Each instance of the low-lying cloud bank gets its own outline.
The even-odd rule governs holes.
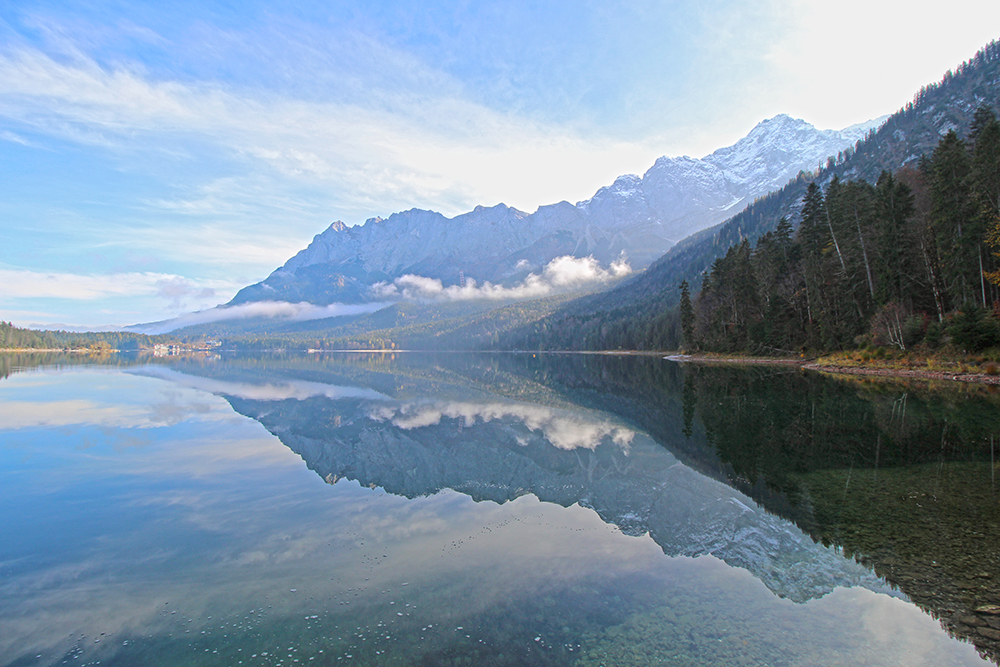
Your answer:
[[[521,283],[508,287],[486,281],[481,285],[469,278],[464,285],[443,286],[442,280],[409,274],[396,279],[392,283],[380,282],[371,286],[370,293],[377,301],[364,304],[333,304],[320,306],[305,302],[256,302],[227,307],[221,306],[184,315],[167,320],[124,327],[128,331],[153,335],[170,332],[188,326],[251,318],[270,318],[288,321],[301,321],[374,312],[400,300],[440,301],[487,300],[515,300],[537,298],[561,291],[566,291],[623,277],[633,272],[625,256],[610,264],[605,270],[594,257],[581,258],[562,256],[549,261],[540,274],[531,273]]]
[[[594,257],[578,258],[567,255],[555,258],[546,265],[541,274],[530,273],[520,284],[510,287],[494,284],[487,281],[480,285],[474,280],[468,279],[465,285],[444,286],[441,280],[409,274],[396,279],[392,283],[382,282],[372,286],[372,294],[381,299],[401,298],[419,300],[448,300],[453,301],[487,299],[493,300],[526,299],[542,297],[558,291],[574,289],[588,284],[605,282],[628,275],[633,271],[625,256],[611,263],[608,269],[603,269]]]
[[[235,306],[214,308],[184,315],[168,320],[125,327],[129,331],[152,335],[166,333],[184,327],[233,320],[256,318],[273,318],[292,322],[319,319],[331,317],[369,313],[385,307],[388,303],[346,304],[335,303],[323,306],[316,305],[306,302],[295,303],[283,302],[255,302]]]

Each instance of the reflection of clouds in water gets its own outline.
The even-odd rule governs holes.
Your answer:
[[[200,390],[126,373],[111,373],[98,369],[81,368],[32,378],[25,384],[18,375],[0,387],[0,434],[6,434],[0,452],[19,457],[13,471],[26,481],[42,467],[47,470],[46,485],[62,486],[77,478],[116,474],[143,476],[156,481],[167,475],[199,476],[223,473],[236,467],[265,468],[301,466],[301,459],[282,446],[257,422],[234,413],[228,401]],[[196,424],[200,436],[192,439],[186,431]],[[56,437],[38,441],[38,433],[57,433]]]
[[[985,665],[990,664],[976,654],[976,649],[970,644],[957,642],[948,636],[938,621],[908,601],[858,587],[835,589],[830,595],[807,602],[805,608],[810,615],[807,619],[818,625],[835,626],[853,639],[838,644],[831,636],[832,648],[843,656],[846,664],[866,664],[905,665],[919,667],[935,667],[939,665]]]
[[[224,539],[196,539],[177,544],[157,531],[100,537],[76,564],[64,566],[37,563],[30,572],[0,580],[0,656],[51,654],[67,649],[84,634],[85,662],[106,661],[123,642],[150,636],[162,641],[171,631],[179,643],[163,642],[164,663],[179,656],[189,660],[188,642],[203,630],[225,632],[220,624],[247,615],[248,609],[266,609],[263,627],[295,637],[303,628],[288,621],[326,610],[350,621],[355,608],[383,608],[388,600],[407,601],[431,611],[434,624],[496,606],[517,590],[533,591],[554,577],[594,577],[607,570],[606,561],[626,560],[626,567],[640,568],[662,557],[656,547],[603,530],[577,530],[602,524],[591,511],[546,505],[529,496],[507,504],[477,503],[453,491],[411,501],[375,492],[351,482],[332,489],[322,485],[288,494],[287,481],[262,477],[256,485],[230,487],[226,494],[204,493],[165,494],[160,500],[173,503],[176,512],[166,522],[186,522],[189,509],[219,515],[214,523]],[[555,555],[544,538],[554,528],[565,526]],[[48,585],[22,595],[26,582],[45,577]],[[474,552],[471,537],[484,525],[495,525],[494,531],[478,536]],[[591,559],[568,560],[566,553],[590,552]],[[462,542],[467,546],[442,557],[444,547]],[[350,607],[328,601],[344,599],[351,586]],[[479,577],[485,558],[493,577]],[[517,543],[517,559],[510,556],[511,542]],[[331,490],[336,492],[336,502],[328,502]],[[47,664],[60,664],[63,655]],[[394,589],[389,598],[380,591]]]
[[[209,415],[213,411],[213,406],[206,402],[198,400],[192,400],[191,392],[169,388],[164,388],[160,393],[162,399],[150,405],[153,419],[156,423],[175,424],[191,419],[194,415],[203,416]]]
[[[157,425],[150,417],[150,410],[145,406],[113,405],[103,404],[87,399],[71,399],[58,401],[0,401],[0,423],[3,429],[8,430],[36,427],[57,427],[86,424],[93,424],[111,427],[130,428],[149,428]]]
[[[301,458],[280,444],[275,437],[265,431],[258,423],[249,419],[242,418],[219,426],[220,432],[207,432],[195,439],[176,438],[157,440],[153,449],[142,456],[115,462],[115,469],[129,474],[144,475],[152,479],[158,479],[166,475],[174,475],[198,477],[224,474],[231,471],[248,470],[258,470],[299,469],[302,465]]]
[[[291,399],[300,400],[321,396],[332,399],[359,398],[374,400],[388,400],[386,396],[375,391],[363,388],[339,386],[309,381],[293,380],[277,383],[254,384],[221,380],[190,375],[165,368],[154,366],[131,372],[135,374],[167,380],[185,387],[218,395],[231,396],[249,400],[274,401]]]
[[[493,403],[482,404],[462,402],[441,403],[410,403],[398,407],[388,406],[376,406],[369,411],[369,417],[376,421],[389,421],[398,428],[407,430],[437,425],[442,418],[461,419],[467,427],[481,421],[485,423],[493,420],[512,419],[520,421],[533,431],[540,431],[545,439],[558,448],[568,450],[580,448],[594,449],[606,438],[610,438],[612,442],[627,451],[636,434],[629,429],[615,425],[608,421],[586,419],[577,415],[569,416],[543,406],[519,404]],[[519,438],[519,444],[528,444]]]
[[[94,595],[92,579],[83,578],[91,584],[85,591],[78,585],[70,590],[63,586],[42,592],[35,597],[30,609],[22,609],[15,617],[4,613],[0,620],[0,655],[11,657],[19,654],[33,657],[38,654],[61,657],[75,645],[86,645],[88,658],[105,661],[115,653],[122,637],[127,638],[165,633],[161,629],[164,625],[156,615],[164,608],[163,591],[152,593],[145,587],[128,590],[132,586],[118,586],[113,595]],[[62,664],[60,660],[30,664]],[[94,637],[106,640],[95,644]],[[78,639],[85,634],[87,639]]]
[[[231,415],[213,414],[213,407],[198,400],[187,402],[178,396],[164,397],[163,401],[142,405],[110,404],[99,400],[77,399],[50,401],[0,401],[0,428],[7,430],[91,425],[105,428],[138,429],[160,428],[191,420],[197,416],[199,421],[218,419],[229,419]]]
[[[899,664],[913,665],[930,664],[945,664],[937,653],[941,647],[940,624],[915,606],[905,601],[883,595],[875,595],[864,589],[850,589],[842,591],[844,596],[867,604],[860,618],[864,629],[871,634],[868,639],[870,645],[875,646],[881,651],[899,656]]]
[[[114,376],[103,370],[85,367],[26,379],[21,376],[12,377],[0,389],[0,429],[9,430],[82,426],[94,426],[104,429],[150,429],[171,426],[187,421],[224,421],[232,419],[232,410],[225,404],[198,391],[151,381],[145,378],[120,375]],[[84,386],[86,391],[74,391],[75,396],[63,398],[64,387],[70,384]]]

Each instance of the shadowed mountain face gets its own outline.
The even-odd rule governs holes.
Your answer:
[[[235,410],[260,422],[331,485],[345,478],[411,498],[450,488],[478,499],[502,503],[528,493],[565,507],[578,502],[632,536],[647,533],[669,555],[712,555],[751,572],[776,594],[801,602],[823,595],[838,586],[862,586],[875,590],[899,589],[956,635],[976,644],[982,654],[996,661],[1000,635],[1000,511],[994,463],[1000,462],[1000,407],[997,396],[975,388],[837,381],[793,368],[685,367],[656,358],[544,355],[372,356],[247,360],[142,370],[224,396]]]
[[[553,259],[561,256],[592,257],[605,266],[626,255],[634,268],[644,268],[684,237],[726,219],[757,198],[785,184],[801,170],[810,169],[858,141],[871,124],[854,126],[841,131],[819,130],[804,121],[780,115],[759,124],[744,138],[701,159],[661,157],[642,177],[625,174],[597,192],[591,199],[573,204],[565,201],[542,207],[530,214],[501,204],[478,208],[450,219],[433,211],[413,209],[381,218],[373,218],[354,228],[337,221],[264,281],[242,289],[230,304],[264,301],[310,302],[315,304],[350,303],[374,300],[370,286],[409,274],[440,280],[447,286],[460,283],[460,276],[509,285],[541,271]]]

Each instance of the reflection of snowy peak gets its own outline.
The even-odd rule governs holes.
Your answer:
[[[477,499],[502,503],[526,494],[564,506],[579,504],[594,509],[603,520],[634,536],[646,533],[670,556],[712,555],[733,566],[747,569],[778,595],[800,602],[824,595],[836,587],[860,585],[882,591],[879,579],[864,567],[813,541],[791,522],[768,513],[743,494],[688,467],[646,435],[631,430],[604,416],[519,403],[430,402],[404,403],[358,399],[333,400],[319,395],[305,400],[258,401],[226,396],[236,411],[259,421],[330,484],[345,478],[411,498],[451,489]]]
[[[840,131],[818,130],[804,121],[780,115],[758,124],[746,137],[701,159],[660,157],[644,176],[624,175],[586,201],[543,206],[531,214],[503,205],[480,207],[451,219],[432,211],[413,209],[351,227],[337,221],[264,281],[241,290],[232,303],[269,300],[304,301],[321,304],[369,300],[369,285],[411,274],[440,279],[446,285],[459,283],[460,276],[509,284],[537,272],[556,256],[593,257],[606,265],[625,252],[634,268],[643,268],[684,237],[730,217],[756,198],[782,186],[802,169],[811,169],[859,140],[871,123]]]

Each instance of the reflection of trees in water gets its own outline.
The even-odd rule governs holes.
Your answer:
[[[934,391],[917,384],[841,381],[796,372],[779,379],[743,369],[693,368],[687,379],[698,395],[697,405],[709,442],[742,480],[760,480],[783,493],[793,502],[790,517],[824,544],[837,545],[903,591],[957,636],[973,641],[983,654],[996,661],[1000,652],[1000,617],[975,610],[1000,601],[1000,498],[996,493],[994,470],[996,434],[1000,433],[1000,401],[987,387],[947,386]]]
[[[908,595],[957,636],[970,641],[995,662],[1000,654],[1000,615],[976,612],[976,608],[1000,603],[1000,512],[994,469],[1000,457],[1000,398],[994,388],[954,383],[929,383],[830,378],[794,368],[678,365],[648,358],[546,356],[535,359],[511,357],[503,363],[509,372],[537,378],[577,402],[617,413],[648,433],[689,464],[740,489],[772,511],[793,520],[820,542],[841,547]]]
[[[115,368],[125,368],[148,362],[152,358],[148,355],[131,353],[127,354],[117,354],[109,352],[101,353],[59,352],[0,352],[0,381],[14,374],[42,368],[86,366],[97,366]]]

